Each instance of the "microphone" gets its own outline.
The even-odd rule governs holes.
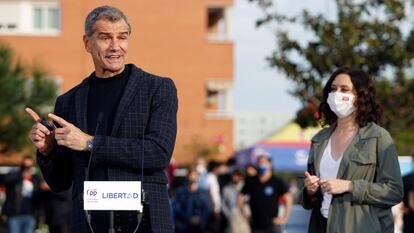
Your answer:
[[[142,149],[141,166],[141,181],[143,185],[144,179],[144,166],[145,148],[145,133],[146,127],[148,123],[148,114],[144,114],[143,117],[143,121],[144,123],[142,133]],[[145,201],[145,199],[143,196],[142,200]],[[143,188],[142,189],[143,191]]]
[[[142,189],[141,196],[141,200],[143,208],[144,208],[144,203],[146,203],[146,194],[143,187],[144,181],[144,169],[145,141],[145,130],[148,123],[148,114],[143,114],[143,121],[144,123],[142,131],[142,146],[141,165],[141,191]],[[138,212],[137,215],[137,225],[134,231],[134,233],[138,231],[140,225],[141,225],[143,214],[144,209],[142,209],[142,212]]]
[[[90,168],[91,162],[93,154],[93,149],[90,153],[87,167],[85,169],[85,181],[89,181],[90,177],[89,178]],[[98,133],[99,127],[103,119],[103,112],[100,112],[98,115],[97,122],[95,130],[94,135],[97,135]],[[91,224],[91,214],[87,211],[89,210],[85,210],[85,212],[86,220],[91,232],[94,233],[93,228]]]
[[[85,169],[85,181],[89,181],[89,179],[90,167],[93,154],[93,151],[91,151],[90,154],[87,167]],[[98,130],[101,123],[103,119],[103,114],[104,116],[103,112],[100,112],[98,115],[97,122],[94,134],[98,134]]]

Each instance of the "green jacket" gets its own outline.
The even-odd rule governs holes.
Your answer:
[[[394,233],[394,228],[393,217],[391,211],[391,207],[402,201],[403,193],[403,186],[396,149],[390,134],[384,129],[374,123],[369,123],[367,126],[360,128],[357,134],[349,146],[345,151],[337,175],[337,179],[351,180],[353,184],[353,191],[333,196],[329,212],[327,228],[327,233]],[[313,137],[308,162],[308,170],[312,175],[320,176],[320,161],[331,134],[337,125],[323,129]],[[320,212],[320,208],[322,200],[322,194],[319,189],[315,197],[310,200],[304,188],[301,197],[303,207],[312,210],[308,233],[318,233],[325,232],[321,229]]]

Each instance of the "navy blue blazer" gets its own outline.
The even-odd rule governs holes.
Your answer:
[[[165,169],[169,163],[173,152],[176,136],[176,117],[178,104],[176,87],[171,79],[159,77],[146,72],[133,65],[129,65],[131,69],[131,73],[119,103],[110,135],[95,135],[94,140],[92,164],[101,164],[107,167],[108,180],[113,181],[132,181],[141,180],[142,139],[145,145],[144,179],[143,186],[147,194],[151,223],[154,233],[167,233],[174,232],[171,217],[171,210],[167,193]],[[87,232],[87,226],[83,209],[83,182],[85,178],[85,168],[86,162],[85,157],[90,152],[83,152],[75,151],[63,146],[55,146],[50,155],[46,157],[38,153],[37,159],[45,179],[51,188],[57,192],[67,190],[72,186],[72,197],[73,201],[72,216],[72,232],[80,233]],[[63,95],[57,98],[55,108],[55,114],[78,127],[83,131],[87,132],[87,101],[90,76],[81,83]],[[145,126],[144,139],[142,133]]]

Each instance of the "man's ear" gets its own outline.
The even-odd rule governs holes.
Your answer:
[[[86,51],[90,53],[91,51],[91,50],[88,43],[89,41],[89,37],[87,35],[83,35],[83,40],[85,48]]]

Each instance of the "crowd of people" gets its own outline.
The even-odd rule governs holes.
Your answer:
[[[5,201],[1,209],[2,219],[6,226],[8,233],[33,233],[36,229],[40,229],[42,225],[46,227],[43,232],[56,233],[69,233],[71,202],[71,195],[69,191],[58,193],[53,192],[41,176],[36,173],[34,169],[34,159],[30,156],[25,156],[22,161],[20,166],[3,175],[0,179],[0,183],[5,189]]]
[[[275,226],[279,227],[287,221],[292,200],[287,184],[280,179],[273,176],[270,158],[266,157],[259,157],[257,166],[249,165],[243,170],[237,167],[234,159],[229,159],[226,164],[214,160],[207,163],[203,158],[199,158],[194,166],[189,169],[185,179],[180,182],[179,178],[170,177],[170,190],[174,224],[176,232],[181,233],[191,232],[200,233],[235,232],[241,233],[256,232],[282,232],[274,230]],[[70,232],[71,192],[67,191],[59,193],[53,192],[47,184],[35,170],[33,157],[25,156],[22,161],[20,167],[16,167],[0,178],[0,185],[5,187],[6,198],[1,210],[2,218],[8,233],[32,233],[44,226],[48,227],[40,232],[61,233]],[[284,203],[285,209],[282,219],[278,217],[279,203]],[[175,172],[171,171],[171,175]]]
[[[282,232],[282,227],[288,220],[293,200],[298,201],[298,188],[295,182],[286,182],[272,174],[271,160],[266,155],[257,158],[257,165],[250,164],[242,169],[236,166],[235,160],[231,158],[225,164],[214,160],[207,163],[203,158],[199,158],[194,166],[189,168],[184,181],[176,177],[170,177],[170,191],[175,229],[177,233],[214,233],[218,232],[257,233],[265,232],[274,233]],[[69,233],[71,197],[70,192],[57,193],[53,192],[42,178],[34,172],[34,162],[31,156],[24,157],[20,166],[0,178],[1,185],[5,187],[7,198],[2,207],[2,219],[7,226],[7,233],[31,233],[42,224],[48,228],[45,232],[56,233]],[[414,172],[403,177],[404,189],[404,198],[398,210],[401,210],[402,218],[402,224],[396,221],[396,225],[402,225],[402,230],[394,231],[404,233],[413,232],[414,212]],[[174,168],[169,174],[174,174]],[[280,209],[284,211],[279,214]],[[282,204],[284,208],[279,208]]]
[[[194,166],[189,168],[185,181],[178,187],[171,187],[171,197],[175,227],[176,232],[185,233],[207,233],[230,232],[246,233],[251,232],[275,233],[282,232],[282,226],[287,222],[293,202],[293,196],[289,191],[289,186],[281,179],[274,176],[270,158],[266,156],[260,156],[256,165],[250,165],[241,171],[236,165],[234,159],[229,159],[225,164],[213,160],[206,165],[204,158],[199,158]],[[279,214],[279,204],[284,204],[284,212]],[[297,190],[294,186],[291,190]]]

